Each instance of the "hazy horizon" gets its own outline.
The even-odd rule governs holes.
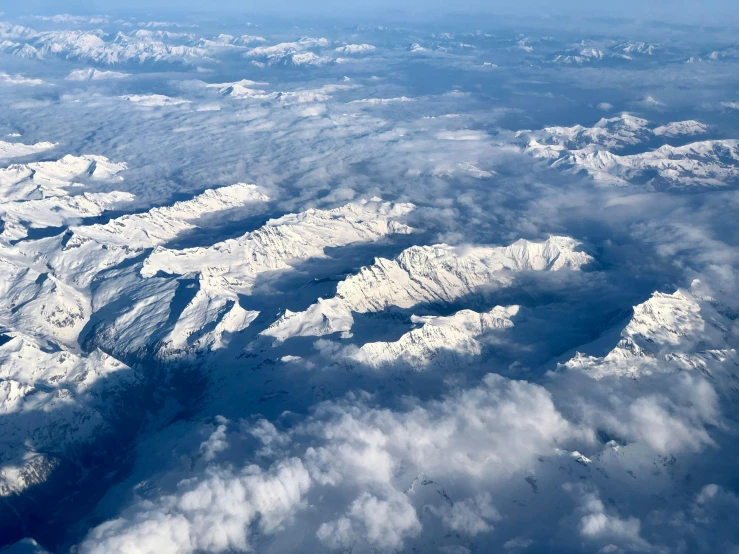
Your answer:
[[[55,0],[30,0],[21,4],[14,3],[4,6],[0,1],[0,9],[13,13],[21,11],[44,13],[94,13],[143,11],[152,13],[163,12],[182,14],[189,13],[206,13],[214,15],[225,12],[288,17],[294,15],[322,17],[338,17],[369,16],[377,20],[387,16],[421,16],[428,20],[448,14],[461,15],[473,13],[519,17],[550,18],[564,17],[591,18],[625,18],[640,21],[652,20],[679,23],[724,23],[739,18],[739,3],[729,0],[708,0],[700,3],[687,0],[624,0],[620,2],[576,0],[566,0],[555,5],[545,0],[523,0],[515,2],[476,0],[463,0],[451,3],[443,0],[362,0],[351,2],[336,0],[324,0],[309,2],[294,0],[265,1],[261,0],[223,0],[217,3],[200,0],[132,0],[126,1],[76,0],[60,2]]]

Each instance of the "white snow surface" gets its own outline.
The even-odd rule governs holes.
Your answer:
[[[362,201],[331,210],[319,210],[313,209],[268,221],[264,226],[239,238],[225,241],[206,248],[201,247],[181,250],[157,248],[146,261],[141,271],[141,276],[150,277],[161,271],[174,274],[198,273],[207,280],[220,282],[222,286],[244,294],[249,294],[257,276],[264,272],[287,269],[294,263],[311,258],[325,257],[324,248],[331,246],[341,246],[359,242],[375,241],[395,233],[411,233],[411,228],[397,220],[414,209],[414,205],[372,201]]]
[[[14,142],[0,141],[0,160],[6,160],[38,153],[51,149],[57,146],[57,143],[45,142],[40,142],[30,145]]]
[[[352,313],[379,312],[392,307],[407,309],[417,305],[450,302],[468,295],[482,294],[511,285],[518,271],[556,271],[565,269],[578,270],[593,260],[589,255],[576,249],[581,244],[571,238],[554,236],[543,242],[518,241],[507,247],[434,245],[409,247],[394,259],[377,258],[373,265],[364,267],[357,273],[340,282],[334,298],[320,300],[303,312],[287,312],[261,334],[283,341],[294,336],[320,336],[337,332],[349,332],[354,324]]]
[[[350,44],[335,48],[336,52],[347,54],[360,54],[370,52],[375,50],[377,48],[375,46],[368,44]]]
[[[433,316],[412,316],[412,322],[421,326],[405,334],[398,341],[368,343],[349,355],[346,361],[351,364],[378,370],[385,368],[409,368],[415,371],[421,371],[431,366],[446,369],[463,365],[469,360],[479,357],[483,349],[480,336],[492,330],[509,328],[515,325],[511,319],[518,313],[519,306],[501,307],[497,306],[488,312],[480,313],[470,310],[462,310],[449,317]]]
[[[584,169],[599,183],[621,186],[628,186],[633,182],[645,181],[644,185],[651,190],[664,190],[702,188],[721,188],[736,184],[739,177],[739,140],[716,140],[698,142],[678,147],[666,145],[653,151],[626,156],[621,156],[605,151],[575,151],[555,162],[554,167],[571,168],[575,170]]]
[[[47,196],[66,196],[69,192],[68,188],[82,186],[77,180],[123,180],[118,174],[126,169],[127,165],[122,162],[113,162],[104,156],[90,155],[75,156],[67,155],[58,160],[25,164],[14,164],[0,170],[0,201],[41,199]]]
[[[141,105],[139,106],[151,107],[174,106],[191,103],[191,101],[178,98],[173,98],[165,95],[157,94],[149,94],[147,95],[124,95],[119,98]]]
[[[709,128],[707,125],[694,120],[685,120],[687,121],[673,122],[654,128],[653,133],[658,136],[662,136],[670,138],[685,136],[690,136],[704,134],[708,132]]]
[[[43,481],[55,463],[53,459],[43,455],[44,451],[62,453],[66,449],[94,439],[109,428],[107,420],[120,407],[107,400],[117,391],[133,386],[138,378],[126,365],[99,350],[83,356],[64,350],[50,351],[43,349],[32,338],[17,332],[11,339],[0,346],[0,424],[5,443],[0,451],[0,497],[17,494],[26,488]]]
[[[732,322],[717,311],[710,301],[700,298],[693,289],[701,285],[697,280],[689,290],[680,289],[670,294],[655,292],[649,300],[634,307],[632,317],[621,333],[621,338],[616,347],[603,357],[590,356],[578,353],[572,359],[561,365],[561,369],[582,371],[597,379],[611,376],[637,378],[663,372],[674,372],[684,370],[699,371],[708,375],[715,375],[722,370],[723,363],[736,366],[739,362],[739,352],[729,347]]]
[[[85,69],[73,70],[65,79],[69,81],[94,81],[103,80],[120,79],[128,77],[130,74],[122,72],[110,71],[105,71],[91,68],[89,69]]]
[[[585,170],[599,184],[618,186],[638,185],[654,191],[684,190],[706,188],[723,188],[739,184],[739,140],[706,140],[678,146],[668,144],[649,150],[647,146],[650,141],[692,137],[707,134],[711,128],[695,120],[678,121],[655,127],[647,120],[624,113],[614,118],[602,119],[591,128],[578,125],[571,127],[548,127],[538,131],[520,131],[515,134],[516,139],[524,141],[522,150],[533,157],[551,160],[552,167],[575,173]],[[646,151],[628,155],[620,155],[613,152],[627,148],[640,146]]]
[[[533,146],[558,147],[569,150],[577,150],[597,147],[605,149],[619,149],[631,145],[636,145],[646,140],[651,134],[648,121],[630,114],[625,113],[613,118],[604,118],[600,120],[592,127],[585,127],[581,125],[576,125],[572,127],[547,127],[539,131],[520,131],[516,135],[525,137],[530,141],[534,141]]]
[[[256,210],[269,200],[268,196],[260,192],[255,184],[238,183],[233,185],[213,189],[209,189],[189,200],[177,202],[171,205],[155,208],[143,213],[122,216],[114,219],[103,225],[98,224],[90,226],[73,228],[76,240],[91,239],[102,244],[143,248],[149,248],[167,242],[182,233],[196,228],[197,220],[205,216],[235,208],[253,205]]]

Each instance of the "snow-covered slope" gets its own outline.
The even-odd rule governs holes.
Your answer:
[[[430,366],[445,368],[458,366],[480,355],[483,347],[478,338],[491,330],[507,328],[514,325],[511,320],[518,312],[518,306],[501,307],[497,306],[488,312],[480,313],[470,310],[463,310],[449,317],[427,316],[412,316],[412,322],[421,326],[409,332],[394,342],[379,342],[367,343],[347,357],[346,363],[377,369],[388,367],[397,368],[409,368],[419,372]]]
[[[30,155],[54,148],[57,144],[49,142],[39,142],[32,145],[28,145],[21,143],[16,143],[4,141],[0,141],[0,160],[5,160]]]
[[[210,189],[189,200],[177,202],[170,206],[155,208],[143,213],[127,215],[112,219],[106,223],[72,227],[63,235],[19,246],[25,256],[45,264],[66,281],[82,289],[86,288],[99,273],[115,266],[125,260],[140,255],[146,250],[168,242],[182,234],[196,230],[204,218],[222,216],[232,210],[238,210],[241,217],[261,212],[265,208],[268,197],[260,192],[255,185],[239,183],[217,189]]]
[[[190,103],[190,101],[178,98],[173,98],[165,95],[157,94],[149,94],[147,95],[122,95],[120,98],[144,107],[150,107],[173,106],[181,105]]]
[[[57,56],[69,59],[109,65],[116,64],[157,62],[178,63],[186,63],[204,58],[216,51],[216,47],[205,48],[189,43],[177,34],[163,32],[159,34],[142,30],[129,35],[121,32],[114,35],[109,35],[100,30],[59,30],[38,32],[28,28],[23,28],[23,32],[17,32],[0,44],[0,48],[7,53],[25,58],[43,58]]]
[[[120,416],[116,412],[120,407],[115,400],[116,394],[135,384],[137,378],[130,368],[99,350],[83,356],[67,351],[43,348],[33,339],[21,333],[13,333],[9,340],[0,345],[0,429],[4,441],[0,450],[0,497],[15,494],[43,480],[55,457],[69,455],[70,450],[96,438],[107,429],[109,419]]]
[[[300,312],[294,312],[288,309],[271,325],[261,333],[261,335],[273,338],[280,342],[292,337],[303,336],[322,336],[339,332],[348,337],[354,322],[351,307],[340,298],[334,297],[327,299],[319,299],[305,310]]]
[[[126,338],[125,346],[137,348],[168,322],[170,303],[180,288],[177,279],[152,280],[149,284],[138,275],[139,266],[124,267],[100,279],[100,275],[135,257],[188,231],[194,231],[208,217],[222,217],[235,209],[241,217],[263,210],[267,199],[254,185],[237,184],[219,189],[206,191],[192,199],[143,213],[123,216],[102,224],[75,227],[58,235],[5,247],[0,258],[0,326],[20,330],[41,340],[45,337],[72,350],[79,349],[80,333],[93,315],[103,310],[113,310],[107,317],[110,352],[122,346],[115,340]],[[235,295],[214,294],[218,298],[209,300],[208,287],[203,285],[201,294],[193,300],[193,306],[182,314],[183,320],[173,332],[185,340],[205,326],[209,328],[202,339],[209,346],[222,344],[225,334],[242,329],[256,316],[238,307]],[[75,197],[51,197],[43,200],[4,204],[19,210],[29,203],[37,224],[61,222],[77,207],[76,218],[83,209],[97,212],[109,206],[94,201],[103,195],[83,195]],[[112,198],[129,197],[123,193],[105,193]],[[48,212],[47,219],[40,218]]]
[[[251,206],[255,212],[261,210],[270,198],[259,191],[255,184],[238,183],[233,185],[207,190],[187,201],[180,201],[170,206],[155,208],[143,213],[123,216],[112,220],[105,224],[73,228],[76,239],[87,238],[102,243],[123,246],[148,248],[167,242],[182,233],[194,229],[197,225],[197,221],[207,216],[232,209]]]
[[[0,326],[9,329],[16,329],[42,340],[48,338],[57,344],[62,344],[74,349],[78,335],[90,315],[91,309],[89,299],[83,292],[54,276],[42,264],[32,265],[22,256],[7,257],[0,255]]]
[[[126,73],[113,71],[103,71],[95,69],[81,69],[72,71],[65,79],[69,81],[91,81],[106,80],[126,78],[130,75]]]
[[[516,133],[516,139],[525,139],[527,152],[538,157],[558,157],[567,153],[566,151],[582,151],[618,150],[647,143],[656,137],[667,138],[689,137],[707,133],[710,127],[695,120],[672,122],[654,128],[651,122],[624,112],[617,117],[599,120],[592,128],[579,125],[568,127],[548,127],[535,131],[520,131]]]
[[[589,255],[578,250],[580,243],[570,238],[554,236],[543,242],[518,241],[507,247],[437,245],[433,246],[414,246],[405,250],[393,260],[378,258],[373,265],[366,267],[338,284],[335,298],[320,301],[303,312],[287,312],[262,334],[283,340],[293,336],[319,336],[339,331],[348,332],[353,324],[352,312],[378,312],[390,307],[411,308],[416,305],[450,302],[465,296],[480,294],[511,285],[518,271],[555,271],[565,269],[577,270],[593,260]]]
[[[26,538],[19,541],[3,550],[3,554],[49,554],[47,550],[42,547],[34,540],[29,538]]]
[[[553,57],[552,62],[564,64],[575,64],[579,65],[602,60],[604,56],[603,52],[599,49],[587,47],[589,48],[583,48],[567,54],[558,54]]]
[[[645,186],[651,190],[670,190],[735,186],[739,175],[739,140],[708,140],[680,146],[664,145],[655,149],[625,156],[614,153],[627,147],[635,148],[641,146],[645,149],[653,142],[663,143],[667,140],[692,137],[708,133],[708,125],[692,120],[674,122],[656,127],[646,120],[625,114],[615,118],[603,119],[590,128],[579,125],[572,127],[548,127],[538,131],[518,131],[515,139],[523,141],[522,150],[532,156],[552,160],[551,165],[562,170],[576,172],[584,170],[600,183],[619,186],[634,185]]]
[[[552,63],[584,65],[598,62],[633,61],[639,58],[653,56],[658,49],[655,45],[646,42],[634,41],[620,42],[615,44],[611,41],[597,41],[582,41],[575,47],[554,55],[551,59]]]
[[[178,250],[159,248],[147,259],[141,271],[143,277],[151,277],[161,271],[172,274],[199,273],[203,278],[219,282],[225,287],[248,295],[258,274],[290,268],[294,263],[311,258],[323,257],[326,247],[374,241],[395,233],[411,233],[411,228],[397,221],[415,208],[410,204],[398,204],[376,201],[362,201],[331,210],[319,210],[313,209],[268,221],[266,225],[237,239],[228,240],[209,247]]]
[[[268,83],[258,82],[247,79],[243,79],[239,81],[226,83],[213,83],[205,85],[208,88],[216,88],[221,95],[240,99],[271,99],[276,97],[278,93],[272,92],[268,92],[258,87],[262,87]]]
[[[618,51],[628,55],[633,55],[637,54],[644,55],[654,55],[655,51],[658,47],[653,44],[641,41],[628,41],[615,45],[613,48],[614,51]]]
[[[22,200],[43,198],[47,196],[64,196],[68,194],[67,188],[80,184],[80,180],[91,179],[95,180],[122,179],[118,174],[127,168],[125,163],[112,162],[103,156],[91,155],[75,156],[67,155],[58,160],[25,164],[15,164],[0,170],[0,200]]]
[[[562,150],[577,150],[598,147],[608,149],[620,149],[624,147],[641,143],[650,138],[651,131],[647,120],[625,113],[619,116],[608,119],[603,118],[592,127],[585,127],[581,125],[576,125],[572,127],[547,127],[538,131],[521,131],[517,133],[517,137],[525,137],[529,142],[534,141],[530,148],[558,147]]]
[[[717,140],[699,142],[677,147],[666,145],[653,151],[627,156],[621,156],[605,151],[575,151],[554,163],[555,167],[577,170],[584,169],[599,183],[617,185],[642,184],[653,190],[673,190],[697,188],[720,188],[736,185],[739,181],[739,140]]]
[[[26,237],[29,228],[59,227],[81,218],[99,216],[105,211],[119,207],[133,200],[133,194],[121,192],[72,194],[84,186],[78,181],[97,180],[120,180],[118,173],[126,169],[126,164],[112,162],[105,157],[92,155],[76,156],[67,155],[60,160],[25,164],[16,164],[0,170],[0,215],[4,225],[0,233],[0,240],[9,241]]]
[[[177,250],[159,247],[150,254],[143,253],[143,247],[157,243],[157,228],[160,235],[181,230],[188,218],[181,216],[196,207],[196,213],[203,213],[203,204],[212,205],[217,194],[210,191],[192,201],[143,216],[128,216],[123,223],[116,219],[104,226],[77,229],[61,250],[56,246],[50,249],[48,264],[80,288],[87,288],[104,268],[114,268],[124,259],[144,254],[143,262],[113,271],[103,282],[96,282],[91,299],[93,310],[106,314],[104,318],[95,318],[95,332],[87,340],[123,355],[148,349],[160,358],[176,358],[224,347],[232,335],[245,329],[257,316],[259,312],[244,309],[239,302],[239,294],[249,294],[257,278],[267,272],[289,269],[295,264],[308,259],[325,257],[325,247],[376,241],[395,233],[410,233],[411,229],[399,221],[413,209],[413,205],[365,201],[330,210],[311,210],[268,221],[266,225],[241,237],[206,247]],[[251,201],[264,202],[257,190],[242,184],[231,188],[231,193],[240,198],[245,194]],[[173,223],[166,217],[169,211],[178,214]],[[164,219],[166,225],[156,223]]]
[[[685,120],[687,121],[673,122],[654,128],[653,133],[658,136],[662,136],[670,138],[685,136],[693,136],[707,133],[710,128],[706,125],[694,120]]]
[[[373,45],[367,44],[350,44],[335,48],[335,51],[340,53],[347,54],[361,54],[373,51],[377,48]]]
[[[0,203],[0,214],[6,226],[0,235],[0,239],[15,240],[26,236],[27,227],[34,228],[59,227],[76,219],[99,216],[106,211],[120,207],[132,201],[134,197],[131,193],[117,192],[108,193],[85,193],[74,196],[63,196],[23,201],[4,202]]]
[[[728,347],[734,343],[731,337],[732,322],[718,312],[709,300],[702,299],[691,290],[678,290],[673,294],[656,293],[647,301],[635,307],[632,318],[622,332],[620,342],[604,357],[587,356],[579,353],[560,367],[572,370],[580,370],[595,378],[610,376],[620,376],[634,378],[661,372],[675,372],[685,370],[700,371],[709,375],[719,371],[723,364],[736,366],[739,362],[739,355],[735,349]],[[695,282],[693,288],[698,287],[701,283]]]
[[[13,248],[13,259],[8,261],[7,282],[16,296],[29,295],[48,308],[63,302],[53,313],[66,324],[59,329],[47,321],[46,326],[59,343],[74,345],[82,328],[90,322],[95,331],[79,339],[103,346],[110,352],[140,352],[154,345],[158,356],[170,357],[223,347],[231,335],[247,328],[258,312],[242,309],[238,294],[248,294],[257,277],[264,272],[288,269],[297,262],[323,256],[325,247],[375,241],[394,233],[409,233],[411,229],[399,221],[413,209],[412,205],[366,201],[327,211],[311,210],[270,221],[260,229],[210,247],[173,250],[159,246],[184,233],[194,231],[204,218],[221,217],[230,210],[239,210],[240,217],[264,210],[267,199],[254,185],[238,184],[206,192],[190,200],[138,214],[122,216],[103,224],[75,227],[61,235],[22,243]],[[22,310],[8,305],[9,313],[22,315]],[[49,291],[37,290],[40,286],[52,287]],[[35,325],[37,320],[30,316],[28,322]],[[8,302],[16,302],[9,293]]]
[[[331,58],[327,56],[321,56],[314,51],[329,48],[329,41],[324,38],[314,38],[306,37],[294,42],[279,43],[271,46],[259,46],[246,52],[244,56],[258,60],[264,60],[258,63],[262,63],[272,65],[294,65],[298,66],[307,65],[324,65],[330,62]]]

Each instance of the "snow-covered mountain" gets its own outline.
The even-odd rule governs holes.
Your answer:
[[[304,260],[324,257],[326,247],[377,241],[389,235],[410,233],[411,229],[399,221],[413,209],[412,205],[366,201],[331,210],[312,210],[279,218],[246,235],[205,248],[169,249],[161,245],[174,238],[196,230],[199,223],[213,217],[224,217],[233,209],[241,217],[265,210],[267,197],[252,185],[238,184],[206,192],[190,200],[142,213],[115,218],[104,224],[72,227],[67,233],[17,245],[15,258],[48,272],[56,287],[65,287],[75,300],[70,306],[59,310],[73,324],[68,333],[56,332],[57,339],[72,343],[83,327],[93,325],[92,335],[78,338],[123,356],[155,347],[156,356],[169,357],[220,348],[229,335],[244,330],[259,313],[241,307],[238,295],[249,294],[259,275],[290,269]],[[26,275],[21,265],[13,274],[19,290],[26,290],[35,274]],[[46,294],[37,293],[43,303]]]
[[[377,48],[373,45],[367,44],[349,44],[335,48],[335,51],[340,53],[347,54],[361,54],[373,51]]]
[[[708,132],[709,128],[707,125],[694,120],[686,120],[688,121],[673,122],[654,128],[653,133],[658,136],[662,136],[672,138],[686,136],[702,135]]]
[[[29,228],[60,227],[77,219],[99,216],[107,211],[122,207],[131,202],[134,198],[133,194],[121,192],[111,192],[109,193],[84,193],[73,196],[56,196],[44,198],[0,203],[0,210],[5,226],[4,231],[0,234],[0,238],[8,240],[17,240],[27,235],[26,221]]]
[[[596,61],[602,60],[604,56],[603,52],[599,49],[591,48],[585,48],[570,54],[558,54],[551,60],[555,63],[570,64],[576,64],[580,65]]]
[[[731,337],[733,323],[730,319],[718,312],[709,299],[703,299],[692,290],[678,290],[673,294],[656,293],[648,300],[634,308],[632,317],[621,333],[621,338],[616,347],[603,357],[590,356],[579,354],[562,365],[562,369],[583,371],[595,379],[612,376],[636,378],[662,372],[698,371],[718,380],[728,369],[736,374],[736,368],[739,364],[739,353],[733,348],[727,348],[733,341]],[[699,289],[700,283],[696,282],[693,287]]]
[[[126,100],[141,106],[146,107],[177,106],[190,103],[190,101],[179,98],[173,98],[165,95],[157,94],[150,94],[146,95],[124,95],[119,98]]]
[[[305,65],[316,66],[325,65],[333,60],[328,56],[321,56],[318,52],[329,48],[330,44],[326,38],[316,38],[306,37],[293,42],[287,42],[266,46],[258,46],[247,51],[244,56],[252,59],[256,62],[271,65],[290,65],[301,66]]]
[[[529,141],[527,147],[536,157],[550,157],[546,152],[551,151],[560,154],[566,150],[597,149],[620,149],[645,142],[651,136],[650,124],[647,120],[625,113],[616,117],[607,119],[603,118],[592,127],[585,127],[581,125],[570,127],[547,127],[538,131],[522,131],[517,133],[517,137],[525,138]]]
[[[214,83],[205,85],[208,88],[216,88],[221,95],[240,99],[258,99],[262,100],[276,98],[278,93],[265,91],[261,88],[268,83],[260,82],[247,79],[243,79],[239,81],[227,83]]]
[[[38,32],[28,28],[4,34],[6,39],[0,43],[0,48],[6,53],[24,58],[41,59],[57,56],[72,60],[108,65],[134,63],[140,64],[154,62],[179,63],[188,63],[208,57],[214,50],[188,44],[180,40],[171,41],[171,37],[139,32],[130,35],[120,32],[114,35],[109,35],[100,30],[88,31],[46,31]]]
[[[209,217],[241,217],[262,209],[268,199],[253,185],[239,184],[207,191],[189,200],[137,214],[111,219],[108,223],[74,227],[65,233],[40,240],[26,240],[16,246],[0,245],[0,410],[3,441],[0,450],[0,496],[20,496],[25,489],[42,484],[57,470],[71,471],[76,456],[84,454],[91,444],[98,444],[128,418],[127,409],[136,410],[126,394],[146,384],[143,378],[117,359],[94,347],[86,352],[80,348],[81,332],[92,316],[114,301],[135,301],[139,278],[102,280],[94,288],[90,285],[101,274],[127,259],[194,229]],[[67,157],[57,162],[28,164],[28,180],[55,185],[58,196],[2,203],[7,234],[9,218],[31,219],[31,226],[60,226],[73,219],[102,213],[120,200],[131,200],[130,193],[86,193],[76,196],[63,195],[62,187],[83,173],[88,177],[110,177],[126,167],[92,155],[79,158]],[[228,334],[245,327],[254,316],[234,304],[214,328],[207,330],[201,341],[217,349]],[[208,308],[201,313],[184,314],[175,334],[189,324],[198,329],[208,326]],[[141,320],[130,332],[142,333]],[[149,296],[149,301],[161,301],[161,296]],[[160,307],[168,314],[167,303]],[[155,327],[159,321],[155,319],[149,324]]]
[[[56,144],[49,142],[41,142],[31,145],[15,142],[0,141],[0,160],[9,160],[13,158],[26,156],[54,148]]]
[[[593,41],[581,41],[577,46],[560,53],[555,54],[551,59],[553,63],[574,65],[593,64],[601,62],[616,62],[620,60],[631,61],[655,56],[660,50],[660,46],[641,41],[623,41],[619,42],[595,40]]]
[[[103,156],[91,155],[75,156],[67,155],[56,161],[35,162],[27,164],[14,164],[0,170],[0,192],[2,201],[39,199],[49,196],[66,196],[69,192],[69,187],[80,187],[85,179],[99,180],[118,180],[122,179],[118,174],[127,168],[126,163],[118,162],[112,162]]]
[[[11,288],[6,296],[16,319],[22,315],[30,324],[46,324],[49,334],[65,344],[72,345],[85,338],[78,335],[92,317],[97,321],[99,313],[122,310],[119,317],[107,316],[112,327],[108,328],[109,351],[136,349],[146,342],[170,317],[170,304],[181,284],[175,279],[156,279],[147,285],[138,274],[141,264],[115,270],[129,260],[145,255],[155,247],[186,233],[195,231],[210,217],[248,216],[264,209],[267,198],[253,185],[237,184],[219,189],[206,191],[192,199],[142,213],[122,216],[106,223],[74,227],[62,234],[39,240],[20,243],[12,251],[12,262],[8,260],[7,281]],[[182,313],[183,320],[195,318],[195,329],[183,332],[185,338],[209,324],[215,318],[217,327],[209,331],[208,345],[219,342],[224,332],[232,332],[254,318],[235,304],[235,294],[218,295],[215,305],[202,304],[201,299],[208,289],[205,285],[200,295],[193,299],[193,309]],[[30,296],[28,308],[17,307],[16,297]],[[40,312],[34,311],[38,304],[45,306]],[[120,328],[119,334],[114,334],[112,328]],[[138,320],[145,314],[149,321]],[[174,332],[179,333],[183,323]],[[126,343],[116,342],[126,338]]]
[[[378,240],[392,234],[409,234],[413,229],[397,221],[415,208],[410,204],[395,204],[375,200],[349,204],[340,208],[325,211],[313,209],[268,221],[264,226],[239,238],[218,243],[210,247],[175,250],[160,247],[156,249],[143,265],[141,275],[149,278],[160,272],[183,275],[197,272],[204,279],[220,283],[223,287],[248,295],[257,276],[262,273],[289,268],[298,261],[324,256],[324,248]]]
[[[73,81],[94,81],[126,78],[130,75],[122,72],[110,71],[100,71],[102,70],[92,69],[81,69],[72,71],[66,78],[66,80]]]
[[[652,190],[675,190],[697,188],[722,188],[736,186],[739,175],[739,140],[717,140],[699,142],[677,147],[666,145],[650,152],[625,156],[621,156],[605,151],[575,151],[555,162],[554,167],[576,170],[585,169],[598,183],[623,186],[634,184],[642,184]]]
[[[636,54],[652,56],[659,47],[653,44],[641,41],[627,41],[613,46],[613,51],[619,51],[631,56]]]
[[[74,227],[64,235],[4,248],[0,263],[3,287],[0,291],[0,328],[7,330],[0,345],[0,407],[4,445],[1,454],[2,495],[19,494],[26,488],[42,482],[63,458],[106,433],[111,419],[120,416],[116,398],[142,380],[127,366],[93,346],[88,355],[80,351],[81,331],[93,317],[95,341],[109,349],[130,352],[158,343],[160,356],[171,359],[192,352],[224,348],[232,335],[248,327],[259,312],[244,310],[228,280],[218,277],[203,263],[211,252],[233,251],[232,272],[252,280],[261,272],[287,268],[299,260],[323,255],[324,247],[378,239],[393,233],[410,233],[410,228],[396,221],[412,211],[413,205],[372,202],[357,203],[329,211],[312,210],[271,221],[263,228],[226,244],[204,249],[190,249],[176,255],[192,257],[183,272],[203,271],[199,281],[155,277],[147,272],[162,259],[166,250],[158,249],[146,263],[111,271],[125,261],[196,228],[199,223],[217,214],[220,218],[237,209],[240,216],[263,209],[268,198],[253,185],[239,184],[206,191],[192,199],[138,214],[126,215],[102,224]],[[47,212],[62,220],[77,203],[92,202],[93,195],[51,197],[19,203],[35,217]],[[79,168],[70,162],[46,167],[44,175],[70,178]],[[177,313],[172,308],[182,293],[190,298]],[[147,279],[138,275],[140,267]]]
[[[482,335],[492,330],[509,328],[515,324],[510,320],[518,313],[518,306],[494,307],[488,312],[480,313],[470,310],[463,310],[449,317],[433,316],[413,316],[411,321],[419,327],[403,335],[399,340],[392,342],[375,342],[365,344],[356,351],[347,356],[345,363],[380,370],[384,368],[409,368],[416,371],[421,371],[432,365],[443,369],[463,365],[466,360],[473,359],[481,354],[483,347],[478,339]]]
[[[463,297],[486,294],[513,284],[517,272],[532,271],[556,271],[566,269],[578,270],[593,260],[587,253],[578,250],[580,243],[570,238],[554,236],[543,242],[518,241],[507,247],[473,246],[455,247],[443,244],[431,246],[415,246],[405,250],[392,260],[381,258],[338,284],[335,298],[322,299],[302,312],[287,312],[262,334],[282,340],[295,336],[318,336],[339,332],[350,332],[353,324],[352,312],[378,312],[392,307],[408,309],[421,304],[448,303]]]
[[[109,421],[121,417],[117,411],[122,408],[116,399],[117,394],[134,386],[139,379],[130,368],[99,350],[95,350],[88,355],[80,355],[67,351],[44,348],[31,338],[22,334],[13,334],[0,347],[0,428],[3,434],[3,447],[0,451],[0,496],[8,496],[44,480],[34,473],[39,470],[38,463],[46,457],[46,463],[54,463],[54,458],[71,456],[88,441],[94,441],[109,428]]]
[[[177,202],[169,206],[158,207],[142,213],[122,216],[111,220],[107,223],[73,228],[74,236],[71,240],[73,246],[83,239],[90,239],[102,244],[145,248],[149,248],[166,243],[184,232],[195,229],[199,220],[220,212],[247,207],[254,212],[261,210],[270,197],[260,192],[255,184],[238,183],[233,185],[207,190],[189,200]]]
[[[0,170],[0,215],[3,225],[0,235],[0,240],[8,242],[26,237],[30,228],[59,227],[87,217],[96,217],[107,211],[124,206],[132,201],[135,196],[125,192],[93,193],[75,194],[85,187],[81,181],[116,181],[123,179],[117,174],[126,169],[126,164],[113,162],[102,156],[89,155],[77,156],[68,155],[55,161],[11,165]]]
[[[739,157],[736,140],[708,140],[675,146],[664,144],[658,148],[628,155],[620,155],[613,152],[627,148],[647,149],[654,140],[686,139],[708,133],[709,126],[693,120],[674,122],[655,127],[646,120],[625,113],[615,118],[603,119],[590,128],[579,125],[571,127],[548,127],[538,131],[518,131],[515,138],[524,142],[523,151],[534,157],[551,160],[552,167],[575,173],[585,170],[598,183],[621,186],[640,185],[652,190],[677,190],[732,187],[736,185],[739,168]]]

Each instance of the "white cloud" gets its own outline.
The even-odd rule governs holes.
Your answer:
[[[621,518],[616,514],[608,512],[597,494],[592,492],[583,492],[580,502],[580,511],[584,513],[579,522],[579,529],[581,536],[587,540],[602,544],[607,548],[613,543],[625,546],[628,550],[643,551],[651,550],[649,544],[640,536],[641,522],[635,517]]]
[[[274,534],[283,522],[303,506],[303,497],[311,485],[310,476],[298,459],[288,459],[264,471],[254,466],[248,466],[239,471],[215,466],[209,469],[203,477],[181,481],[176,493],[134,505],[128,513],[95,528],[79,547],[82,554],[127,554],[133,552],[141,554],[182,554],[201,551],[222,552],[231,550],[250,551],[251,526],[256,525],[261,533]]]
[[[211,461],[221,452],[228,448],[228,443],[226,440],[226,432],[228,420],[219,415],[216,422],[220,423],[210,436],[200,446],[200,451],[206,461]]]
[[[386,497],[378,497],[366,492],[361,495],[350,504],[347,514],[332,522],[322,524],[316,533],[319,539],[332,548],[347,548],[359,541],[364,541],[370,545],[384,550],[402,548],[404,538],[418,535],[421,531],[422,527],[417,517],[416,512],[406,496],[389,488]]]
[[[491,494],[485,492],[464,500],[456,502],[451,506],[444,504],[440,510],[443,523],[451,530],[472,536],[493,531],[492,523],[499,520],[503,517],[492,504]]]
[[[548,392],[540,386],[520,381],[513,381],[492,374],[485,377],[480,386],[461,391],[443,400],[418,405],[405,412],[371,409],[366,411],[345,403],[321,405],[316,416],[322,425],[312,424],[308,427],[328,442],[324,446],[308,449],[308,466],[317,481],[336,484],[348,477],[364,482],[390,483],[402,464],[430,475],[457,475],[492,481],[519,471],[541,454],[552,451],[556,442],[576,437],[588,438],[586,433],[571,426],[557,411]]]

